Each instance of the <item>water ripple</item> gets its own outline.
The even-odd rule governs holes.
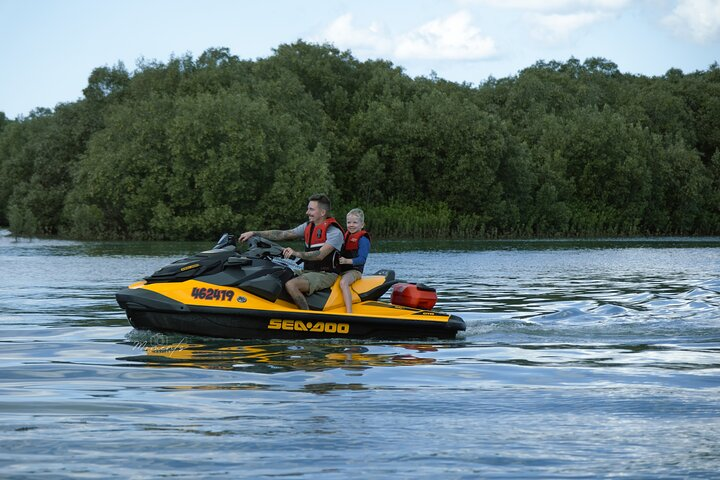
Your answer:
[[[438,308],[463,316],[469,329],[456,340],[415,342],[357,341],[232,341],[134,331],[114,302],[113,292],[175,258],[200,249],[191,244],[73,242],[41,240],[15,242],[0,235],[0,260],[4,272],[23,272],[0,276],[0,460],[5,478],[152,478],[164,472],[178,478],[218,477],[249,478],[344,478],[362,473],[363,478],[714,478],[720,470],[720,410],[717,399],[720,394],[720,240],[689,240],[477,242],[440,251],[431,244],[413,251],[379,247],[370,257],[368,269],[395,268],[398,278],[427,283],[439,290]]]

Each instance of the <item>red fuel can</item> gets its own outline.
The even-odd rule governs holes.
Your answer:
[[[391,296],[391,304],[429,310],[433,308],[437,300],[436,290],[423,284],[403,283],[398,283],[393,286],[393,290]]]

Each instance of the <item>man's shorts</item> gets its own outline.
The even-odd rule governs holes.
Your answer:
[[[309,291],[306,295],[310,295],[319,290],[331,287],[335,282],[338,276],[338,274],[330,272],[320,272],[303,270],[298,276],[307,280],[309,284]]]

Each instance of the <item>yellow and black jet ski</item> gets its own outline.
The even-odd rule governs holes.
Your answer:
[[[330,289],[321,290],[307,297],[310,310],[299,310],[284,288],[284,283],[295,275],[292,266],[282,256],[282,246],[260,237],[250,238],[248,251],[239,252],[234,237],[225,234],[213,249],[174,262],[115,294],[119,304],[125,311],[131,324],[134,328],[199,336],[240,339],[296,338],[380,338],[397,339],[420,338],[455,338],[457,332],[465,330],[465,323],[460,317],[431,310],[437,298],[434,290],[421,284],[408,284],[395,279],[394,270],[383,270],[363,277],[353,284],[353,313],[346,313],[338,279]],[[390,304],[379,300],[391,287],[393,291]]]

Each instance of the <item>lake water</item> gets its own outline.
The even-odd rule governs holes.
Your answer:
[[[394,268],[399,278],[427,283],[438,289],[438,308],[464,317],[469,329],[454,341],[231,341],[134,331],[115,302],[114,292],[177,258],[207,248],[207,244],[171,243],[117,243],[22,240],[0,235],[0,474],[4,478],[236,478],[367,479],[580,478],[719,478],[720,466],[720,239],[476,242],[415,243],[377,242],[367,269]]]

